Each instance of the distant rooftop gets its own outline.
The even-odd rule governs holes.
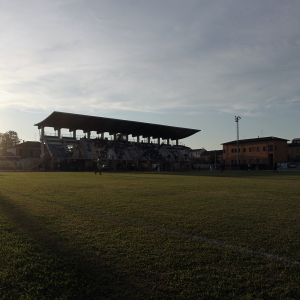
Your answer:
[[[272,137],[261,137],[249,139],[245,139],[239,140],[239,143],[247,143],[252,142],[263,141],[276,140],[289,141],[286,139],[284,139],[276,137],[270,136]],[[220,145],[237,144],[237,140],[235,140],[233,141],[227,142]]]
[[[24,147],[24,148],[28,147],[33,148],[39,148],[41,147],[41,143],[37,141],[25,141],[25,142],[18,144],[17,145],[13,147],[8,147],[11,148],[17,147],[19,148]]]

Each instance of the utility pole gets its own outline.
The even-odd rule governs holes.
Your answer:
[[[240,116],[235,116],[235,121],[237,124],[237,158],[238,170],[240,169],[239,162],[239,130],[238,123],[241,118]]]

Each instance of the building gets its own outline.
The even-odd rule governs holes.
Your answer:
[[[41,144],[40,142],[32,141],[28,141],[18,144],[6,150],[10,152],[14,155],[14,156],[18,158],[19,160],[17,168],[19,170],[33,170],[38,168],[39,163],[41,156]]]
[[[292,140],[292,143],[287,144],[288,161],[293,162],[300,162],[300,138],[296,138]]]
[[[202,149],[192,149],[189,151],[190,155],[191,158],[195,159],[199,159],[201,158],[201,154],[206,151],[203,147]]]
[[[223,161],[223,150],[215,150],[207,151],[207,150],[203,148],[201,149],[194,149],[189,151],[190,155],[190,158],[203,164],[208,164],[206,165],[212,164],[216,164],[214,163],[221,164]]]
[[[8,151],[12,152],[14,155],[19,156],[22,158],[20,159],[35,158],[40,158],[41,154],[41,144],[40,142],[32,141],[25,141],[27,142],[20,143],[13,147],[8,149]]]
[[[202,159],[203,158],[205,163],[212,165],[213,164],[219,164],[217,165],[223,164],[223,151],[221,150],[211,150],[209,151],[204,151],[201,155]]]
[[[259,138],[239,140],[239,151],[237,148],[237,140],[221,144],[223,145],[223,160],[226,165],[232,168],[236,168],[238,164],[238,153],[239,155],[239,160],[240,168],[243,168],[243,166],[250,164],[253,168],[258,166],[261,169],[267,169],[272,168],[275,163],[287,162],[287,142],[288,140],[280,138],[274,137],[265,137],[263,138]]]

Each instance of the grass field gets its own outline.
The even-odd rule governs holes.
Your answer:
[[[42,173],[4,172],[0,174],[0,299],[300,299],[300,172],[267,172],[201,172],[179,173],[121,173],[107,172],[102,175],[91,173]]]

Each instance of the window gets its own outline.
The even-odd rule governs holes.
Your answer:
[[[236,154],[237,150],[237,149],[234,149]]]
[[[249,152],[252,152],[252,147],[249,147]]]
[[[263,151],[266,151],[266,147],[264,145],[263,147]]]
[[[277,146],[275,146],[275,151],[277,151]]]
[[[246,148],[245,149],[244,147],[243,152],[246,152]]]
[[[231,149],[231,153],[234,153],[234,149]]]
[[[263,163],[266,164],[266,159],[263,159]]]
[[[268,145],[268,151],[273,151],[273,145]]]
[[[257,152],[259,152],[259,147],[257,147]]]
[[[260,159],[257,159],[257,164],[261,163],[260,162]]]

